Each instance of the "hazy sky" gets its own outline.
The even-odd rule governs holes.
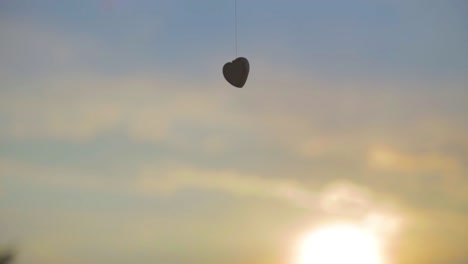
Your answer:
[[[252,72],[243,90],[228,85],[221,73],[223,64],[235,58],[233,1],[200,1],[178,0],[148,1],[112,0],[52,1],[0,0],[0,246],[15,245],[19,253],[18,264],[82,263],[101,264],[139,263],[192,264],[291,264],[299,236],[324,224],[339,221],[374,227],[384,243],[388,264],[468,264],[468,38],[468,3],[464,0],[316,0],[312,1],[238,0],[239,32],[239,55],[249,58]]]

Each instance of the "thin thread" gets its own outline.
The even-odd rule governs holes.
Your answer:
[[[238,49],[238,41],[237,24],[237,20],[238,22],[237,15],[237,0],[234,0],[235,8],[235,56],[237,59]]]

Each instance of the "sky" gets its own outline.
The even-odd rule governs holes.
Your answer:
[[[386,264],[468,264],[468,101],[468,3],[463,0],[316,0],[312,1],[238,0],[238,56],[249,58],[251,73],[243,89],[232,88],[222,77],[222,66],[235,58],[234,1],[145,0],[15,1],[0,0],[0,247],[15,247],[18,264],[74,263],[121,263],[292,264],[300,236],[327,223],[342,222],[371,227],[383,243]]]

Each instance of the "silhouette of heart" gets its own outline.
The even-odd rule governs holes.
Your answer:
[[[238,88],[242,88],[245,84],[247,80],[249,73],[249,63],[247,59],[243,57],[240,57],[231,62],[226,63],[223,68],[223,74],[226,80],[232,85]]]

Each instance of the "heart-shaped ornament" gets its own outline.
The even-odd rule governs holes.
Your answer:
[[[240,57],[231,62],[226,63],[223,68],[223,74],[226,80],[232,85],[238,88],[242,88],[245,84],[247,80],[249,73],[249,63],[247,59],[243,57]]]

